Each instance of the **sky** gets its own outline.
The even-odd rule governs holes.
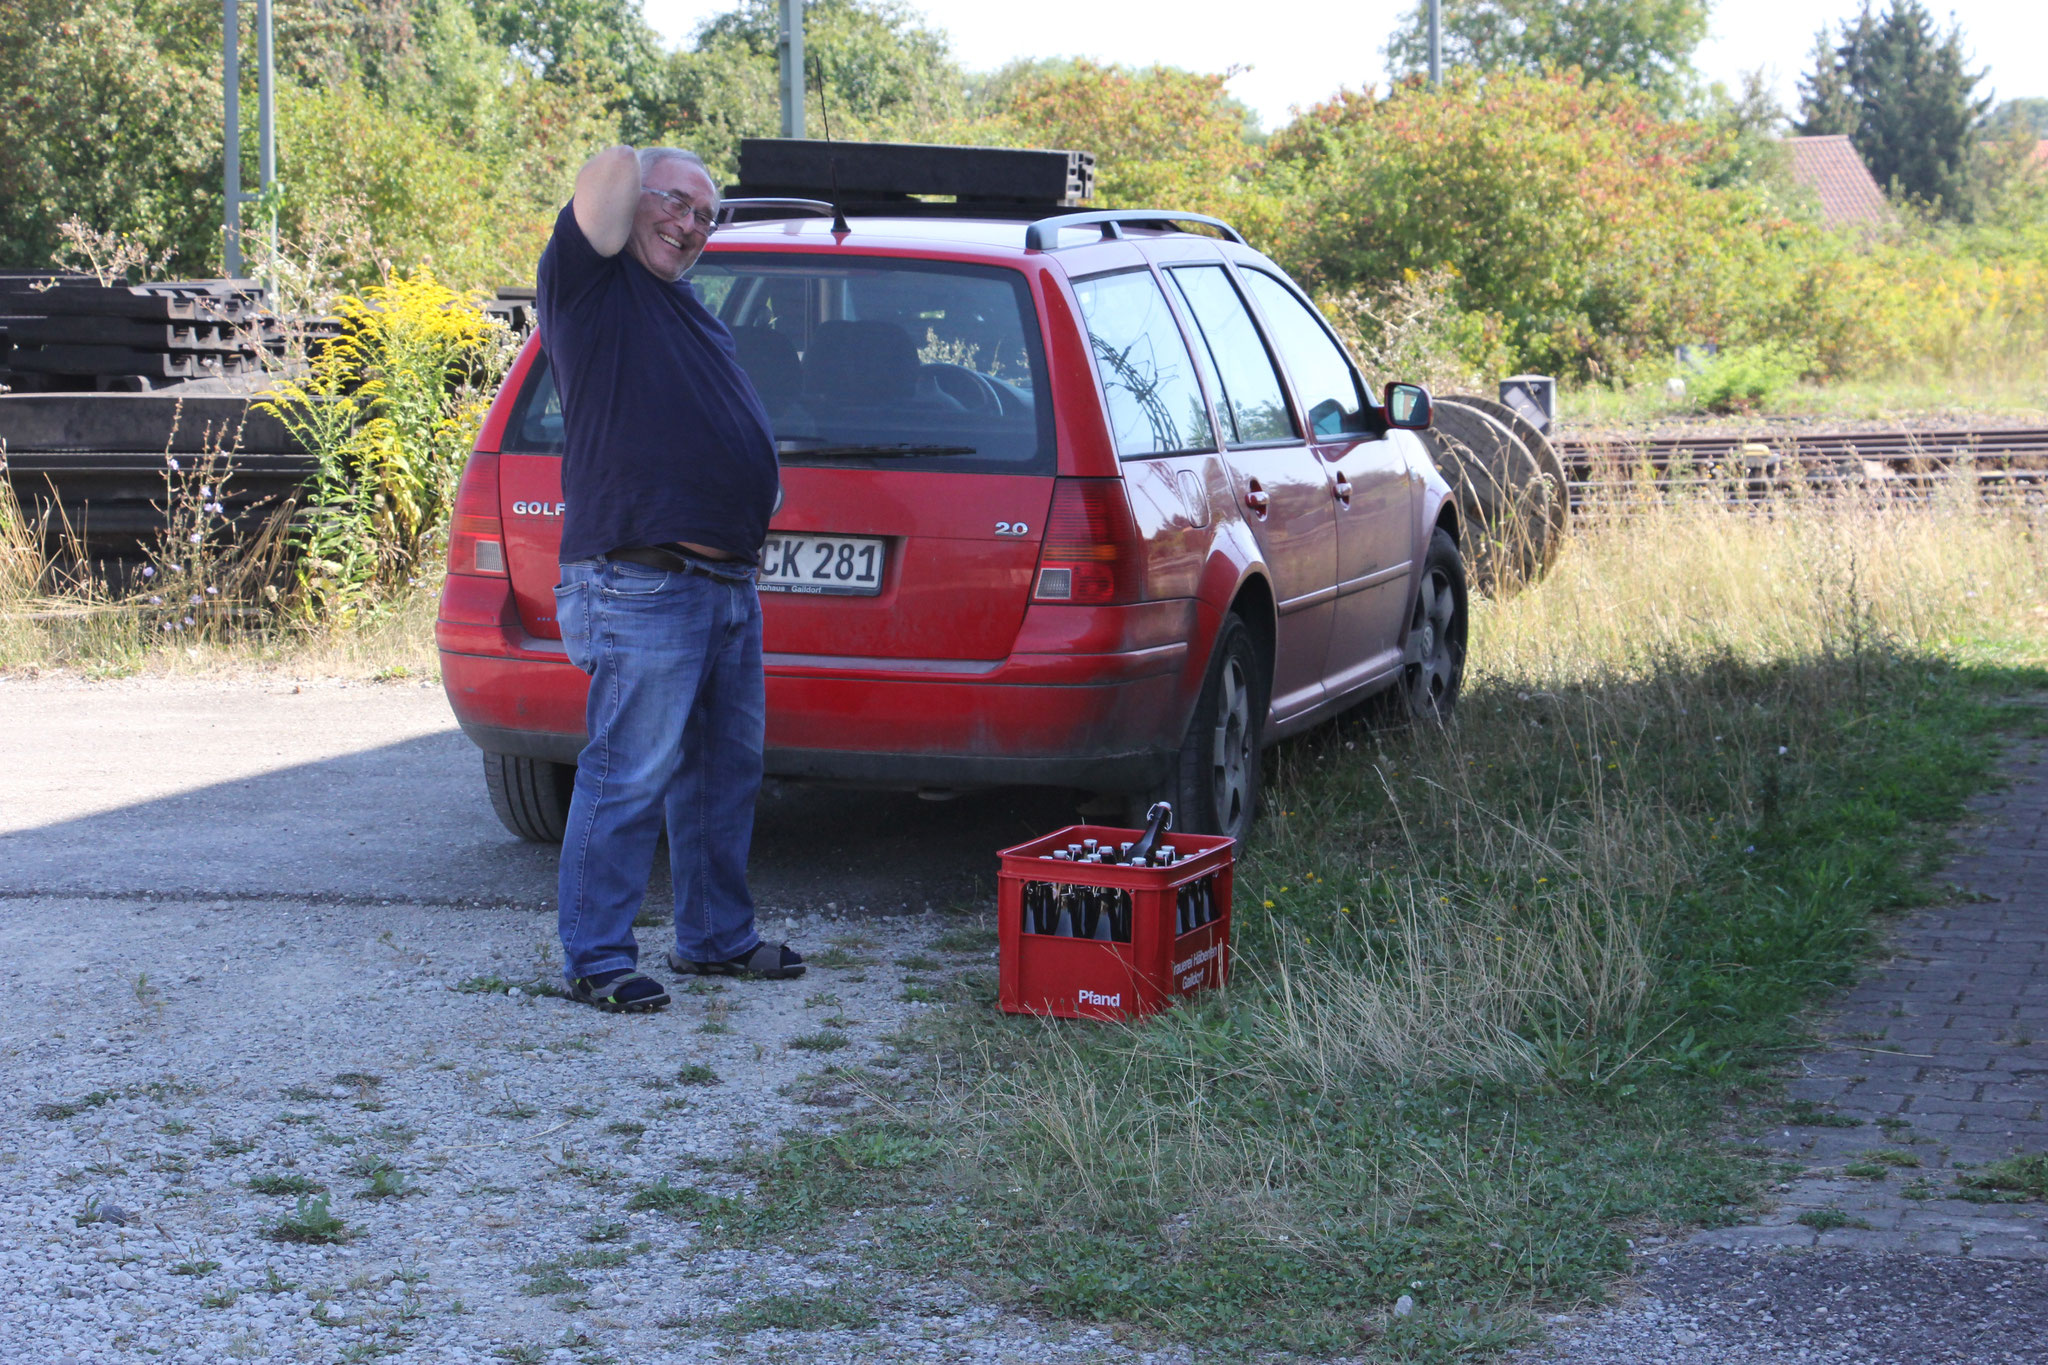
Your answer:
[[[1036,0],[1017,8],[982,0],[911,0],[932,25],[949,33],[956,58],[970,70],[990,70],[1014,58],[1072,56],[1130,65],[1160,63],[1206,72],[1249,67],[1230,82],[1231,93],[1257,111],[1268,131],[1286,124],[1290,107],[1311,105],[1346,85],[1385,84],[1384,43],[1414,0],[1266,0],[1262,3],[1183,0],[1169,6],[1103,4],[1101,0]],[[1817,31],[1855,13],[1858,0],[1712,0],[1711,29],[1695,60],[1708,77],[1736,87],[1742,73],[1764,67],[1787,110],[1797,110],[1797,84]],[[1945,28],[1950,15],[1960,22],[1977,68],[1991,68],[1984,86],[2003,98],[2048,94],[2048,5],[2034,0],[1931,0],[1927,6]],[[732,7],[728,0],[644,0],[647,20],[672,44],[683,44],[702,19]]]

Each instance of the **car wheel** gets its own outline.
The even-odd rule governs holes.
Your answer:
[[[1258,810],[1266,695],[1265,670],[1253,637],[1241,618],[1227,616],[1213,649],[1210,667],[1176,763],[1175,780],[1167,797],[1174,804],[1176,828],[1243,839],[1250,831]]]
[[[1396,713],[1410,720],[1448,721],[1461,691],[1466,656],[1468,600],[1463,561],[1456,542],[1441,528],[1434,530],[1406,627],[1403,669],[1397,691]]]
[[[576,769],[575,765],[486,751],[483,755],[485,778],[493,809],[506,828],[521,839],[542,843],[560,843],[564,836]]]

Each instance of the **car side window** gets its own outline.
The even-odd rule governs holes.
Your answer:
[[[1271,336],[1295,384],[1297,394],[1316,437],[1327,439],[1349,434],[1372,434],[1380,429],[1370,413],[1369,404],[1347,356],[1295,292],[1270,275],[1255,269],[1244,269],[1240,273],[1265,318]]]
[[[1290,439],[1298,436],[1286,404],[1279,376],[1243,300],[1220,265],[1170,268],[1169,273],[1194,319],[1221,385],[1226,437],[1233,446]]]
[[[1187,347],[1158,283],[1149,271],[1139,270],[1076,280],[1074,286],[1101,379],[1110,428],[1120,458],[1129,458],[1185,451],[1213,451],[1215,442],[1207,407]]]
[[[564,423],[559,392],[547,354],[543,351],[535,356],[507,426],[502,448],[508,453],[562,455],[564,447]]]

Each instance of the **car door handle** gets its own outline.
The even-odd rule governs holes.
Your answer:
[[[1352,496],[1353,488],[1351,483],[1340,476],[1336,481],[1334,487],[1335,496],[1341,501],[1348,504]]]
[[[1265,515],[1270,505],[1270,495],[1263,490],[1258,481],[1254,480],[1249,481],[1244,499],[1247,506],[1260,515]]]

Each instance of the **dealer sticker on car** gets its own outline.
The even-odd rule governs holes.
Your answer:
[[[764,546],[758,583],[763,590],[836,595],[879,595],[888,544],[881,538],[776,535],[770,535]]]

